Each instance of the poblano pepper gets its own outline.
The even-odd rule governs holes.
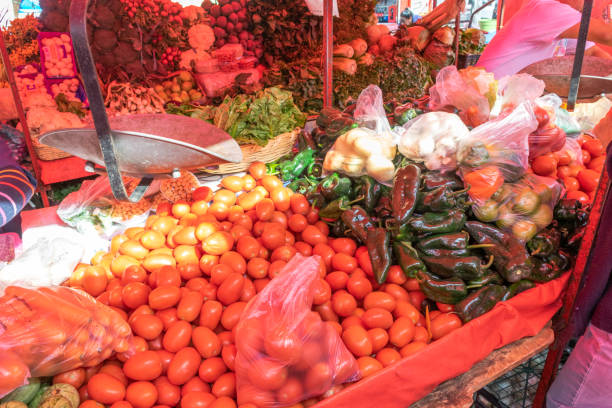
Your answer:
[[[441,249],[456,250],[478,248],[483,248],[484,246],[479,244],[473,245],[469,245],[469,234],[464,231],[459,232],[435,235],[420,240],[417,244],[417,248],[422,251],[429,249]]]
[[[468,284],[468,289],[477,288],[490,284],[496,284],[503,285],[503,280],[499,274],[495,271],[487,270],[487,273],[478,279],[469,281]]]
[[[534,265],[534,267],[527,279],[534,282],[539,283],[545,283],[557,278],[562,275],[562,270],[557,267],[552,263],[544,259],[534,257],[532,258]]]
[[[377,227],[379,228],[371,228],[367,230],[367,242],[366,244],[371,262],[373,272],[377,283],[382,284],[386,281],[389,270],[392,263],[390,236],[389,232],[383,228]]]
[[[562,271],[568,270],[573,263],[570,254],[562,250],[558,250],[555,254],[553,254],[548,258],[549,262]]]
[[[549,256],[557,252],[560,246],[561,234],[557,228],[551,227],[537,233],[532,239],[527,242],[527,247],[530,251],[532,256],[545,257]]]
[[[531,281],[527,280],[522,280],[517,282],[516,282],[509,286],[507,290],[502,299],[504,301],[509,299],[513,297],[522,292],[535,287],[535,283]]]
[[[466,323],[490,311],[504,296],[507,290],[508,289],[504,286],[492,284],[483,287],[469,295],[455,306],[455,311],[465,324]]]
[[[422,215],[412,217],[403,229],[407,228],[411,231],[418,235],[427,236],[435,234],[441,234],[457,232],[462,229],[466,221],[466,216],[464,212],[456,209],[438,213],[425,213]]]
[[[530,274],[534,266],[533,262],[526,249],[513,235],[500,230],[490,225],[474,221],[469,221],[465,223],[465,228],[473,239],[479,244],[484,244],[491,245],[483,248],[486,254],[494,257],[493,263],[500,274],[505,280],[512,283],[524,279],[529,279]]]
[[[376,214],[378,218],[389,218],[392,214],[392,206],[390,194],[390,190],[383,187],[382,192],[377,204],[374,209],[374,213]]]
[[[398,225],[403,225],[409,220],[414,210],[416,205],[420,182],[420,168],[413,164],[410,164],[398,170],[394,178],[392,193],[392,214]]]
[[[425,267],[421,260],[419,259],[418,254],[414,249],[398,241],[394,241],[393,246],[393,251],[396,258],[397,262],[406,276],[411,278],[415,277],[417,272],[421,270],[425,270]]]
[[[465,257],[470,255],[470,251],[467,249],[442,249],[427,248],[419,251],[424,255],[431,257]]]
[[[416,210],[420,212],[436,212],[448,210],[452,208],[456,208],[458,204],[456,197],[468,191],[466,189],[453,192],[449,187],[443,186],[428,192],[420,192],[418,196]]]
[[[447,187],[453,190],[460,190],[464,188],[463,182],[453,173],[443,173],[436,171],[431,171],[425,173],[422,177],[422,186],[421,186],[424,191],[431,191],[436,189],[440,187]]]
[[[323,219],[330,220],[336,220],[341,217],[342,213],[350,208],[354,201],[350,201],[346,196],[342,196],[330,202],[326,206],[319,210],[319,217]]]
[[[288,160],[284,161],[280,164],[280,171],[283,181],[290,181],[300,177],[303,172],[314,162],[314,152],[311,148],[307,148],[296,155],[292,160]]]
[[[365,209],[370,214],[374,209],[382,193],[382,185],[377,182],[370,176],[365,175],[360,177],[359,182],[358,196],[362,196],[364,201],[363,200],[363,205]]]
[[[317,185],[306,178],[301,178],[293,181],[289,183],[288,188],[297,193],[301,194],[306,195],[312,191]]]
[[[484,275],[484,271],[489,268],[492,263],[491,259],[488,264],[482,265],[480,258],[476,256],[456,257],[439,257],[421,256],[422,259],[430,272],[442,278],[457,277],[465,281],[470,281],[478,279]]]
[[[355,237],[363,243],[367,243],[367,230],[374,228],[374,226],[369,215],[362,207],[356,205],[342,213],[341,218],[345,226],[350,229]]]
[[[456,304],[467,296],[467,288],[464,282],[458,278],[440,279],[434,276],[430,273],[424,270],[421,270],[416,272],[416,278],[422,291],[426,297],[437,302],[448,304]]]
[[[326,200],[331,201],[344,196],[348,197],[350,195],[351,191],[352,184],[350,179],[346,177],[341,176],[337,173],[333,173],[327,177],[322,180],[319,184],[319,188],[320,192]]]

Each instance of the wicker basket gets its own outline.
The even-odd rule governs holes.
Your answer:
[[[269,141],[266,146],[253,145],[245,145],[241,146],[243,157],[242,163],[227,163],[216,167],[200,169],[204,172],[214,174],[226,174],[239,172],[247,170],[251,162],[260,161],[267,163],[274,161],[290,153],[296,141],[298,135],[301,129],[297,128],[292,131],[277,136]]]
[[[462,68],[466,68],[470,66],[474,66],[478,61],[480,56],[480,54],[470,54],[468,55],[459,55],[458,57],[458,61],[457,68],[462,69]]]
[[[40,160],[47,161],[51,161],[71,157],[72,155],[56,148],[52,147],[42,144],[38,141],[38,133],[34,132],[31,132],[31,136],[32,144],[36,154]]]

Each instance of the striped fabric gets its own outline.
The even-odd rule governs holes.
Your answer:
[[[18,166],[12,165],[0,168],[0,227],[5,225],[19,213],[26,205],[34,193],[36,188],[32,177],[24,170]]]

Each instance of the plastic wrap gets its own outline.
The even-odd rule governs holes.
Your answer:
[[[382,91],[378,86],[370,85],[361,92],[358,98],[355,110],[353,115],[356,122],[360,127],[367,128],[375,131],[377,135],[382,136],[392,137],[392,130],[387,118],[384,106]]]
[[[481,92],[485,83],[494,84],[494,77],[487,81],[486,75],[491,75],[482,70],[475,72],[473,68],[464,75],[453,66],[449,66],[441,69],[436,78],[436,84],[430,88],[430,97],[429,108],[434,111],[452,107],[456,108],[463,122],[472,127],[480,125],[488,120],[491,106],[489,102],[491,98],[491,94],[487,86],[487,96]]]
[[[554,94],[548,94],[535,100],[536,105],[534,110],[538,123],[538,128],[529,137],[529,158],[532,159],[538,156],[549,153],[558,151],[565,145],[566,135],[564,131],[556,125],[556,112],[560,109],[562,102],[560,98]]]
[[[526,101],[533,102],[544,93],[545,83],[528,74],[515,74],[515,75],[503,77],[498,83],[498,89],[497,96],[494,107],[491,111],[491,117],[505,116],[522,103]]]
[[[457,167],[456,152],[461,142],[469,137],[470,133],[468,129],[457,115],[445,112],[428,112],[410,121],[403,126],[404,131],[400,137],[398,148],[401,154],[415,161],[423,162],[429,170],[453,170]]]
[[[62,286],[47,287],[32,289],[16,286],[8,286],[0,289],[0,357],[0,397],[5,395],[18,386],[24,385],[29,377],[46,377],[80,367],[93,367],[109,357],[114,352],[127,352],[130,346],[131,332],[129,325],[119,314],[83,292]]]
[[[61,220],[85,234],[94,233],[109,237],[118,229],[144,222],[152,203],[145,197],[136,203],[124,202],[118,202],[113,195],[107,175],[91,180],[84,181],[79,190],[68,195],[59,205],[57,213]],[[138,179],[124,177],[124,182],[129,195],[138,184]],[[148,189],[146,195],[156,192],[159,188],[159,183],[154,183]]]
[[[463,140],[458,148],[457,157],[460,174],[466,183],[466,187],[470,185],[469,180],[476,179],[477,174],[469,174],[475,172],[495,173],[501,175],[504,182],[514,182],[520,179],[525,173],[529,165],[529,146],[528,137],[538,126],[532,103],[526,102],[521,104],[508,115],[488,122],[472,130],[468,138]],[[469,192],[471,199],[480,204],[488,199],[494,191],[482,189],[482,193],[473,186]],[[492,184],[500,184],[498,175]],[[491,171],[492,167],[498,171]],[[485,179],[491,176],[486,175]]]
[[[486,201],[472,206],[473,213],[478,219],[484,222],[495,222],[498,227],[513,234],[518,239],[524,243],[528,241],[539,231],[547,227],[553,221],[553,211],[560,198],[565,193],[564,188],[556,179],[529,174],[516,183],[505,183]]]
[[[322,321],[319,315],[311,311],[316,282],[319,278],[321,260],[317,257],[305,257],[296,254],[283,269],[245,308],[236,332],[237,353],[235,363],[238,401],[240,405],[252,403],[261,408],[290,406],[310,397],[322,394],[332,386],[359,379],[359,367],[354,357],[348,350],[331,324]]]

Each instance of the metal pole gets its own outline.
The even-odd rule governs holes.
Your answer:
[[[576,103],[579,88],[581,72],[590,21],[592,10],[593,0],[585,0],[583,8],[576,49],[576,53],[574,59],[574,63],[570,81],[570,86],[568,95],[567,108],[569,111],[573,111]]]
[[[10,86],[14,102],[22,128],[27,148],[31,159],[32,165],[36,180],[37,180],[38,190],[41,194],[44,206],[48,207],[49,203],[41,178],[40,168],[36,154],[32,144],[31,137],[25,113],[18,89],[17,88],[12,67],[10,61],[9,55],[4,40],[4,32],[0,30],[0,56],[5,69]]]
[[[333,103],[333,95],[332,91],[333,87],[333,78],[332,74],[333,70],[333,0],[324,0],[323,26],[324,68],[324,76],[323,80],[324,92],[323,98],[324,103],[324,107],[331,107]]]
[[[499,4],[497,20],[497,31],[500,31],[501,27],[502,29],[503,21],[503,17],[505,4],[505,0],[501,0]]]
[[[459,48],[460,27],[461,21],[460,22],[461,16],[461,11],[460,9],[457,13],[455,21],[455,35],[454,39],[455,61],[455,65],[458,66]]]

